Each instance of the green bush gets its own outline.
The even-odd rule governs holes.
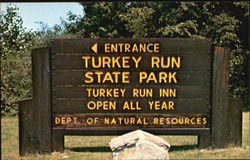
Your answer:
[[[1,12],[0,23],[0,39],[1,43],[0,47],[1,55],[1,110],[2,116],[15,116],[18,111],[18,106],[16,102],[20,100],[32,97],[31,67],[31,49],[36,48],[42,47],[49,46],[50,39],[53,38],[62,36],[67,37],[71,36],[63,33],[61,26],[57,25],[52,28],[50,28],[46,25],[40,21],[41,29],[38,31],[32,32],[24,28],[22,18],[17,14],[18,9],[17,7],[10,5],[7,8],[6,12]]]
[[[6,12],[1,12],[0,23],[0,38],[1,44],[0,48],[1,54],[1,112],[3,116],[8,115],[12,116],[17,114],[17,106],[16,101],[19,100],[24,99],[31,96],[31,54],[30,50],[33,45],[32,40],[34,36],[33,34],[25,30],[22,26],[23,22],[21,18],[17,13],[18,8],[13,6],[8,6]]]

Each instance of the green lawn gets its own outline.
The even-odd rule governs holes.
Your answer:
[[[65,136],[65,153],[56,153],[44,155],[34,154],[36,155],[30,155],[20,158],[18,154],[18,123],[17,118],[3,118],[1,127],[2,149],[1,155],[3,160],[15,160],[19,159],[28,160],[55,160],[60,159],[71,160],[71,159],[75,160],[82,159],[86,160],[107,159],[112,159],[111,154],[108,143],[113,136]],[[237,148],[219,149],[213,150],[207,149],[201,150],[197,149],[197,136],[161,136],[171,144],[170,155],[171,159],[221,159],[250,159],[250,148],[249,117],[250,113],[248,112],[243,113],[243,148]]]

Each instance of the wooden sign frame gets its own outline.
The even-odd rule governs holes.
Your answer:
[[[61,110],[60,106],[65,105],[64,98],[76,98],[75,95],[79,98],[84,95],[77,86],[73,86],[70,90],[67,90],[69,94],[61,94],[66,92],[59,82],[63,79],[64,75],[58,76],[58,70],[62,69],[63,72],[78,63],[77,57],[82,56],[82,53],[89,53],[94,54],[91,48],[96,42],[100,47],[105,42],[133,42],[137,43],[160,42],[162,49],[170,55],[180,55],[183,53],[194,55],[190,60],[194,58],[199,59],[197,66],[183,60],[183,64],[186,64],[188,70],[193,67],[204,71],[205,75],[197,77],[204,85],[196,90],[195,94],[187,94],[190,88],[180,90],[180,96],[193,96],[202,95],[205,100],[207,108],[203,113],[207,113],[209,120],[207,127],[200,128],[192,127],[168,128],[160,127],[156,128],[152,127],[138,127],[154,134],[168,135],[199,135],[199,148],[205,148],[210,146],[215,147],[222,147],[229,143],[227,139],[221,137],[226,137],[230,132],[224,127],[228,125],[228,84],[228,78],[229,50],[219,47],[212,47],[209,39],[159,39],[155,38],[143,39],[91,39],[57,39],[53,40],[50,48],[41,48],[33,50],[32,55],[32,70],[33,92],[33,98],[25,100],[19,102],[20,106],[19,111],[19,145],[20,155],[37,152],[42,153],[49,153],[53,151],[58,151],[63,152],[64,146],[64,135],[117,135],[125,133],[138,128],[114,127],[86,127],[74,128],[54,125],[55,114],[79,114],[78,110],[73,110],[68,113],[69,109]],[[60,63],[62,56],[71,56],[71,63]],[[70,81],[66,81],[65,86],[69,82],[79,84],[80,80],[71,75]],[[207,55],[204,62],[194,53]],[[73,72],[77,74],[79,68],[71,68]],[[189,80],[187,79],[193,76],[184,77],[184,82]],[[178,114],[187,114],[187,111],[184,110]],[[194,112],[199,113],[199,110],[194,110]],[[220,116],[223,112],[224,117]],[[71,100],[68,104],[72,104]],[[102,114],[101,112],[94,114]],[[126,85],[119,85],[123,87]],[[90,115],[94,113],[89,112]]]
[[[53,124],[53,133],[76,134],[80,134],[84,135],[89,134],[119,134],[140,128],[156,134],[168,134],[171,129],[172,135],[177,133],[202,134],[209,134],[209,121],[207,127],[198,128],[193,125],[181,127],[175,127],[175,125],[167,125],[168,127],[152,125],[148,127],[143,125],[139,126],[128,127],[121,125],[106,126],[98,125],[86,127],[86,124],[72,124],[73,118],[80,119],[82,123],[90,116],[97,116],[99,120],[103,120],[106,116],[113,117],[127,117],[126,114],[130,117],[147,117],[151,116],[160,117],[162,113],[166,117],[205,117],[205,112],[207,121],[210,116],[210,90],[211,78],[210,74],[211,68],[211,45],[208,39],[199,40],[191,39],[160,39],[155,38],[139,39],[107,39],[103,38],[95,39],[87,39],[57,39],[53,40],[51,48],[52,86],[52,118],[63,119],[69,119],[72,123],[68,125],[59,125]],[[176,86],[172,84],[160,83],[162,84],[149,83],[139,84],[136,79],[141,71],[147,71],[147,73],[151,71],[156,74],[165,71],[177,71],[179,82],[176,87],[178,88],[178,95],[174,98],[177,108],[174,112],[164,110],[156,111],[148,110],[146,101],[151,99],[152,103],[156,96],[144,98],[135,98],[131,96],[125,97],[112,98],[116,102],[119,98],[117,110],[107,111],[101,110],[91,111],[86,109],[87,101],[98,99],[100,103],[103,100],[108,100],[111,98],[95,98],[87,97],[85,90],[90,84],[94,89],[103,88],[107,88],[107,84],[111,88],[123,88],[130,92],[134,88],[143,88],[147,87],[154,88],[155,91],[160,89],[155,87]],[[94,59],[105,57],[118,58],[126,56],[128,57],[141,58],[141,62],[139,67],[135,68],[131,61],[131,68],[99,68],[95,69],[90,67],[85,69],[82,58],[83,56],[96,58]],[[129,84],[115,83],[107,83],[99,84],[96,82],[89,84],[83,84],[83,72],[89,72],[91,71],[103,71],[106,73],[129,71],[131,80]],[[152,44],[154,43],[159,44],[158,49],[160,49],[159,53],[124,53],[124,51],[119,53],[105,53],[104,44],[125,44],[129,45],[136,44]],[[181,58],[182,66],[178,69],[150,68],[149,64],[150,60],[153,56],[156,58],[166,58],[172,56],[177,56]],[[128,100],[139,101],[144,108],[142,110],[125,113],[120,107]],[[98,46],[98,52],[92,48]],[[127,92],[124,96],[128,96]],[[165,99],[157,97],[161,100]]]

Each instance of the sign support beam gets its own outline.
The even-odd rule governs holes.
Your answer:
[[[33,93],[33,99],[19,102],[20,103],[19,114],[19,136],[20,134],[19,147],[20,155],[22,156],[28,153],[51,153],[52,149],[51,148],[51,122],[51,87],[50,64],[50,48],[40,48],[33,50],[32,55],[32,71]]]

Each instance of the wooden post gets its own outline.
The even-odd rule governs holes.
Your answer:
[[[64,135],[60,133],[58,134],[53,133],[53,130],[52,132],[52,152],[64,152]],[[51,72],[52,72],[51,76],[52,88],[54,87],[54,83],[53,80],[54,74],[53,72],[55,68],[53,65],[54,61],[53,61],[55,57],[55,49],[58,49],[60,45],[61,44],[55,44],[55,42],[53,39],[51,42],[51,70],[52,68]],[[52,89],[52,94],[51,96],[52,102],[55,97],[54,94],[55,96],[55,91],[56,90]],[[52,103],[52,109],[54,104],[55,106],[55,103]],[[51,124],[52,126],[52,123]]]
[[[250,95],[250,53],[248,55],[248,64],[247,62],[248,68],[248,88],[249,86],[248,91],[248,95]],[[250,107],[250,96],[248,98],[248,104]],[[248,43],[248,48],[250,51],[250,41],[248,41],[249,45]],[[248,18],[249,20],[249,25],[250,23],[250,18]],[[247,33],[250,35],[250,32]]]
[[[60,134],[52,134],[52,151],[55,152],[63,152],[64,150],[64,135]]]
[[[229,132],[228,145],[231,147],[242,147],[242,101],[239,99],[234,98],[230,98],[229,101],[229,117],[228,122]]]
[[[228,121],[229,115],[228,117],[229,103],[229,83],[228,85],[229,79],[229,50],[221,47],[215,47],[214,57],[213,68],[213,82],[212,94],[213,92],[212,99],[212,147],[215,148],[223,148],[227,147],[228,143],[229,134]]]
[[[34,111],[36,130],[36,135],[39,142],[40,142],[38,146],[37,145],[37,150],[41,152],[51,152],[51,85],[50,64],[50,52],[49,48],[41,48],[34,50],[34,51],[32,55],[32,67],[33,87],[34,105],[35,113]]]
[[[220,47],[215,47],[213,53],[213,57],[212,92],[212,112],[211,135],[207,136],[198,136],[198,149],[211,148],[209,147],[216,148],[225,148],[229,146],[238,147],[242,145],[242,104],[239,100],[231,98],[229,100],[229,62],[230,50]]]
[[[212,146],[212,135],[211,133],[212,131],[210,131],[210,135],[198,135],[198,148],[201,149],[211,148]],[[214,64],[213,66],[214,58],[214,53],[215,48],[213,47],[211,47],[211,68],[210,66],[211,70],[210,72],[211,74],[211,79],[213,79],[213,70]],[[212,98],[213,92],[212,94],[213,90],[212,91],[213,87],[213,81],[211,81],[210,84],[210,95],[211,101],[210,99],[210,104],[211,106],[212,104],[212,100],[213,96]],[[210,115],[212,115],[212,107],[210,106]],[[211,129],[212,130],[212,126],[210,127]],[[211,125],[212,125],[211,121],[210,124]],[[212,119],[211,116],[210,118]]]
[[[229,83],[228,85],[229,79],[229,50],[221,47],[215,47],[213,52],[213,56],[212,87],[212,109],[211,113],[212,117],[211,130],[211,136],[199,136],[198,139],[198,145],[199,149],[208,148],[210,147],[215,148],[224,148],[228,146],[229,138]]]
[[[210,135],[199,135],[198,138],[198,148],[200,149],[204,149],[209,148],[212,146],[212,142],[211,139],[212,141],[212,136]]]
[[[20,155],[22,156],[28,153],[51,153],[52,149],[51,148],[51,87],[50,64],[50,57],[49,48],[41,48],[33,50],[32,55],[32,71],[33,93],[33,101],[28,101],[20,102],[19,122],[20,124],[19,128],[20,140],[19,139],[20,147]]]
[[[32,99],[25,99],[27,100],[22,100],[18,102],[19,104],[19,121],[18,119],[19,125],[19,154],[20,156],[24,156],[25,154],[31,152],[29,151],[33,150],[35,142],[34,141],[33,129],[34,125],[32,125],[33,120],[30,112],[32,111],[29,109],[33,107],[33,103]]]

